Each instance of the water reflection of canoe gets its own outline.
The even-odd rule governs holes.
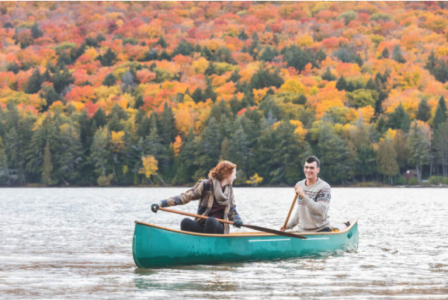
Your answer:
[[[338,251],[356,250],[358,246],[358,235],[357,220],[350,220],[351,225],[343,231],[331,233],[300,233],[308,238],[306,239],[293,238],[258,232],[232,233],[228,235],[222,235],[200,234],[170,229],[136,221],[133,242],[133,255],[136,265],[141,268],[148,268],[181,265],[225,263],[264,260],[282,259],[315,255],[323,253],[332,253]]]

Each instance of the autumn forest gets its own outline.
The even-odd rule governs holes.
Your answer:
[[[303,178],[303,161],[309,155],[317,155],[321,161],[321,178],[334,185],[379,184],[417,184],[422,181],[448,184],[448,117],[446,100],[448,96],[448,8],[445,2],[356,2],[0,2],[0,186],[77,186],[190,185],[205,176],[221,160],[230,160],[238,165],[236,185],[291,185]],[[416,176],[410,179],[401,175],[411,169]]]

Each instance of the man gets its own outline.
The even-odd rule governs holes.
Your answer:
[[[295,187],[295,191],[298,195],[298,206],[293,217],[289,221],[285,229],[283,226],[279,230],[284,231],[298,225],[298,231],[331,232],[331,230],[328,213],[330,198],[331,200],[331,189],[329,184],[317,177],[320,170],[320,161],[314,156],[310,156],[305,159],[304,172],[306,179],[298,182]]]

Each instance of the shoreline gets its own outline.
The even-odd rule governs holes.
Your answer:
[[[0,186],[0,189],[5,188],[5,189],[24,188],[48,188],[52,189],[59,188],[113,188],[188,188],[194,185],[194,184],[190,185],[178,185],[180,186],[172,185],[161,186],[151,185],[125,186],[75,186],[77,185],[69,186],[56,186],[34,185],[8,186]],[[431,185],[403,185],[389,186],[385,185],[371,186],[365,186],[349,185],[345,186],[341,185],[331,185],[331,188],[394,188],[448,188],[448,185]],[[272,186],[266,185],[268,186],[234,186],[234,188],[292,188],[295,186],[279,185]]]

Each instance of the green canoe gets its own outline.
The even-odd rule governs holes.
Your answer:
[[[170,229],[136,221],[133,239],[133,255],[135,263],[139,268],[150,268],[181,265],[226,263],[265,260],[284,259],[330,253],[338,251],[358,250],[358,238],[357,220],[350,220],[351,225],[340,232],[327,233],[301,232],[307,239],[292,238],[259,232],[232,233],[228,235],[201,234]]]

